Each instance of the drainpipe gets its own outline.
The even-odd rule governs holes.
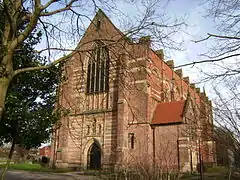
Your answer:
[[[190,149],[190,168],[192,174],[193,172],[193,160],[192,153],[192,149]]]
[[[53,146],[53,150],[52,159],[53,157],[52,168],[55,169],[56,167],[56,163],[55,165],[56,161],[56,148],[57,134],[57,129],[55,129],[54,138],[53,136],[54,140]]]
[[[199,150],[199,161],[200,175],[200,179],[203,180],[204,180],[203,164],[203,162],[201,150],[200,138],[199,140],[199,148],[198,146]]]
[[[156,153],[155,150],[155,128],[156,127],[152,126],[152,131],[153,141],[152,145],[153,143],[153,169],[155,173],[155,167],[156,163],[155,154]]]
[[[177,140],[177,156],[178,168],[179,173],[180,171],[180,156],[179,143],[179,137]]]
[[[178,165],[178,169],[179,173],[181,168],[180,167],[180,155],[179,142],[179,127],[177,124],[177,159]]]

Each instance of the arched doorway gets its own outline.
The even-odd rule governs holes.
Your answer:
[[[88,169],[100,169],[101,167],[101,149],[97,142],[94,142],[90,147],[88,151],[88,161],[87,165]]]

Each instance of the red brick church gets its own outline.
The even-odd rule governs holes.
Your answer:
[[[174,62],[165,60],[162,50],[155,51],[150,48],[151,42],[150,37],[141,37],[138,42],[133,42],[118,29],[114,25],[100,9],[89,26],[76,49],[75,54],[64,64],[63,71],[64,81],[60,86],[58,104],[63,107],[69,109],[69,113],[60,120],[60,126],[53,135],[52,148],[52,160],[57,167],[79,167],[92,169],[105,168],[129,168],[139,166],[146,167],[153,167],[164,170],[194,171],[199,162],[208,163],[215,163],[214,143],[211,139],[213,131],[212,105],[205,93],[196,88],[194,84],[190,84],[188,77],[182,77],[182,69],[174,70]]]

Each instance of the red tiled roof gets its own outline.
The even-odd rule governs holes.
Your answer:
[[[151,124],[154,125],[162,125],[178,123],[182,123],[183,121],[183,116],[185,103],[186,101],[184,100],[180,100],[182,101],[176,101],[159,103],[156,108],[154,114],[153,119]]]

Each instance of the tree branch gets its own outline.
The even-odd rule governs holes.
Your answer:
[[[48,16],[52,15],[65,11],[70,10],[71,7],[73,3],[77,1],[78,0],[71,0],[66,6],[66,7],[58,9],[57,10],[46,13],[41,13],[40,16]]]
[[[69,54],[56,60],[48,65],[35,67],[31,67],[19,69],[14,71],[13,73],[13,77],[21,73],[26,72],[32,71],[39,70],[47,69],[64,61],[66,60],[75,54],[77,52],[73,52]]]
[[[43,7],[43,9],[47,9],[50,5],[60,0],[50,0],[50,1],[46,3]]]
[[[205,41],[212,37],[224,39],[227,39],[240,40],[240,37],[232,36],[227,36],[219,35],[208,33],[208,36],[205,38],[199,40],[193,41],[193,42],[197,43]]]
[[[240,54],[233,54],[231,55],[225,56],[221,58],[215,59],[204,60],[200,61],[196,61],[189,63],[184,64],[177,66],[173,67],[175,68],[178,68],[192,65],[193,67],[195,64],[208,63],[209,63],[221,61],[225,59],[233,57],[240,56]]]
[[[231,39],[240,40],[240,37],[232,36],[225,36],[213,34],[208,33],[209,36],[212,37],[220,38],[227,39]]]
[[[38,21],[38,19],[42,9],[41,10],[42,4],[41,6],[40,0],[35,0],[34,12],[33,10],[32,15],[30,21],[24,31],[17,37],[13,40],[11,44],[10,49],[14,49],[26,39],[36,26]]]
[[[47,46],[48,50],[48,57],[50,60],[50,51],[49,47],[50,49],[50,44],[48,35],[47,28],[40,18],[39,19],[39,20],[43,27],[45,33]],[[53,1],[54,1],[55,0],[53,0]]]

